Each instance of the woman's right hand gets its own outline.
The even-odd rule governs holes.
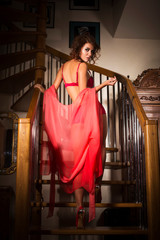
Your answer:
[[[38,88],[43,94],[45,92],[45,88],[40,84],[36,84],[35,83],[34,88]]]

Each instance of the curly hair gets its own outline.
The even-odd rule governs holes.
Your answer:
[[[93,45],[93,49],[94,49],[93,53],[89,61],[90,62],[96,63],[94,62],[99,58],[100,54],[99,51],[100,53],[100,48],[96,42],[94,37],[88,32],[87,32],[85,33],[84,33],[75,37],[75,39],[73,41],[71,49],[72,49],[70,53],[70,55],[73,59],[80,60],[81,60],[80,55],[81,48],[85,45],[83,44],[89,43]]]

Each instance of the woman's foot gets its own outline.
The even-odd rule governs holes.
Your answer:
[[[95,202],[97,203],[101,203],[102,198],[101,191],[101,185],[97,184],[95,188]]]
[[[76,217],[76,225],[77,229],[84,229],[85,225],[85,209],[81,206],[80,206],[77,212]]]

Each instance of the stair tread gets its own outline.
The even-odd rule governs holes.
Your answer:
[[[1,87],[0,92],[12,94],[14,93],[15,94],[17,93],[25,87],[30,83],[34,81],[35,79],[35,71],[38,69],[44,69],[44,67],[38,66],[40,67],[36,66],[38,67],[33,67],[29,69],[22,71],[11,76],[7,78],[1,80]],[[23,78],[23,82],[22,80]]]
[[[1,55],[0,56],[0,70],[4,69],[8,67],[14,66],[23,62],[31,60],[35,58],[38,51],[39,52],[43,52],[46,50],[42,49],[30,49],[32,50],[27,50],[25,51],[12,53]]]
[[[36,22],[38,15],[39,14],[33,13],[32,13],[21,10],[9,7],[4,6],[0,6],[0,20],[1,22],[12,21],[25,21],[33,23],[37,23]]]
[[[136,181],[132,181],[116,180],[102,180],[101,183],[101,185],[135,185],[136,183]],[[42,180],[38,179],[40,180],[35,180],[35,183],[44,184],[50,184],[51,181],[49,180]],[[62,182],[59,180],[55,180],[55,184],[59,184]]]
[[[42,35],[42,34],[46,35],[45,33],[34,31],[22,31],[10,32],[2,31],[4,32],[0,32],[0,44],[12,43],[15,42],[22,41],[29,42],[27,41],[31,42],[35,42],[38,35]]]
[[[129,167],[130,166],[130,162],[114,161],[116,162],[105,162],[105,168],[109,168],[110,170],[110,168],[115,169],[121,169],[119,168]]]
[[[95,207],[102,208],[112,207],[115,208],[140,208],[142,207],[142,203],[123,203],[119,202],[121,203],[95,203]],[[55,202],[55,207],[76,207],[76,203],[74,202],[57,202],[56,204]],[[31,202],[31,207],[41,207],[39,206],[45,207],[49,207],[49,203],[45,202]],[[88,202],[84,202],[84,207],[89,207],[89,203]]]
[[[28,91],[21,96],[11,107],[11,109],[13,109],[15,111],[24,112],[28,112],[28,110],[30,103],[34,90],[34,89],[32,86]]]
[[[110,147],[106,147],[106,151],[113,152],[118,152],[118,148]]]
[[[43,235],[66,235],[70,234],[75,235],[113,235],[145,235],[149,232],[145,229],[142,229],[138,227],[108,227],[104,226],[106,227],[96,227],[92,228],[78,229],[76,227],[66,228],[53,229],[43,228],[34,228],[30,229],[30,234],[33,234],[40,233]]]

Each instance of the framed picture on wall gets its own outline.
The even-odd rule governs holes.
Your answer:
[[[96,40],[96,42],[100,47],[100,23],[98,22],[88,22],[70,21],[69,24],[69,47],[71,47],[73,40],[78,34],[79,36],[79,30],[83,27],[87,27],[90,33],[90,34],[94,36]]]
[[[99,10],[99,0],[69,0],[69,9],[72,10]]]
[[[47,19],[46,20],[46,27],[49,28],[54,28],[55,11],[55,3],[53,2],[48,2],[46,8],[46,15]],[[25,6],[24,11],[26,11],[32,13],[37,13],[37,8],[35,4],[30,4],[26,3]],[[36,24],[34,23],[29,22],[25,22],[23,26],[25,27],[34,28],[36,27]]]

